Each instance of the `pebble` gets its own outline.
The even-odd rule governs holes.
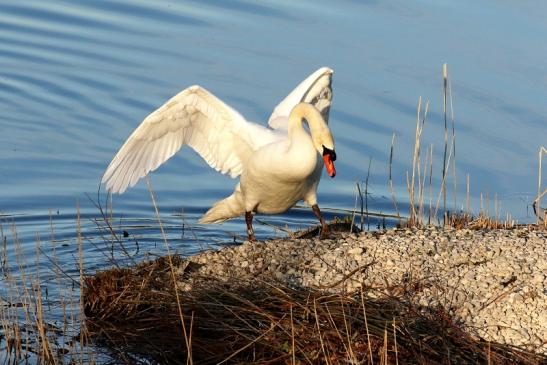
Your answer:
[[[395,229],[346,235],[338,239],[318,240],[301,239],[297,240],[279,239],[244,244],[240,246],[224,248],[218,251],[209,251],[190,257],[190,261],[203,264],[196,272],[230,280],[238,277],[250,280],[261,275],[283,281],[289,285],[336,291],[352,291],[364,286],[384,287],[409,281],[420,282],[421,291],[415,292],[410,300],[422,307],[442,305],[470,332],[486,340],[518,346],[547,354],[547,235],[547,230],[526,226],[510,230],[460,230],[429,227],[422,229]]]

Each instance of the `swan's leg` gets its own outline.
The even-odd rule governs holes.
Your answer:
[[[253,218],[252,212],[248,211],[249,212],[245,212],[245,219],[247,227],[248,240],[252,242],[256,241],[256,239],[254,235],[254,231],[252,226],[252,222]]]
[[[321,232],[321,237],[324,238],[328,237],[330,233],[329,230],[328,226],[322,217],[319,207],[317,204],[312,205],[313,214],[318,218],[322,227]]]

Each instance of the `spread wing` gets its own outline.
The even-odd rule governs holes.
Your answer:
[[[157,168],[172,156],[185,144],[193,148],[213,168],[234,178],[241,174],[246,157],[261,145],[269,142],[273,137],[272,131],[264,127],[248,122],[237,112],[205,89],[199,86],[191,86],[168,100],[165,104],[145,118],[120,149],[107,168],[102,178],[108,190],[114,193],[122,193],[129,187],[135,185],[138,180]]]
[[[322,67],[310,75],[303,81],[283,100],[276,106],[268,122],[269,126],[273,129],[288,129],[288,117],[293,107],[301,102],[305,102],[310,103],[316,107],[321,113],[325,121],[328,123],[329,114],[332,98],[332,80],[333,70],[327,67]]]

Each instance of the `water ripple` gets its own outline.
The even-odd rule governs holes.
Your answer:
[[[106,22],[99,19],[78,15],[73,13],[69,14],[63,12],[63,8],[57,8],[57,11],[53,11],[47,8],[42,7],[37,4],[31,7],[27,5],[18,5],[2,3],[0,6],[0,11],[4,14],[9,14],[10,17],[19,16],[23,19],[28,19],[29,22],[34,22],[38,20],[52,24],[59,23],[69,25],[75,27],[84,27],[96,29],[122,30],[123,29],[111,22]]]
[[[132,18],[138,18],[147,21],[152,20],[179,25],[183,24],[187,25],[204,27],[210,25],[207,21],[176,12],[176,8],[166,5],[164,9],[159,8],[160,4],[153,6],[149,6],[149,4],[139,4],[124,2],[100,1],[91,1],[80,6],[89,9],[94,9],[103,12],[108,12],[118,15],[128,16]]]
[[[229,2],[218,0],[190,0],[201,5],[206,4],[221,11],[229,10],[230,11],[236,11],[246,13],[249,15],[258,15],[266,17],[282,18],[288,20],[293,19],[293,17],[287,12],[281,9],[272,7],[256,2],[252,2],[237,0],[233,0]]]

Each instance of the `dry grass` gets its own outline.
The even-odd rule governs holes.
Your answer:
[[[439,364],[444,363],[539,364],[544,358],[508,346],[482,341],[467,334],[440,307],[429,311],[412,306],[407,299],[415,288],[411,285],[401,286],[399,297],[378,296],[378,292],[363,291],[349,294],[340,293],[336,294],[301,288],[291,288],[275,281],[227,282],[211,277],[194,277],[190,266],[180,276],[187,275],[193,286],[187,291],[177,289],[184,305],[184,316],[191,346],[191,359],[195,364],[233,363],[276,364],[281,363],[308,364]],[[85,280],[84,299],[87,325],[95,340],[112,351],[113,356],[124,362],[187,363],[189,357],[181,328],[175,290],[170,279],[171,270],[168,258],[161,258],[154,261],[141,264],[133,269],[115,269],[102,272]],[[183,260],[175,256],[171,258],[176,267],[183,265]]]
[[[82,323],[83,314],[79,310],[79,282],[64,272],[59,264],[56,256],[47,256],[42,249],[43,242],[37,234],[36,239],[36,262],[29,263],[27,254],[23,253],[22,244],[19,240],[15,224],[10,224],[11,240],[4,233],[3,225],[0,223],[0,236],[3,242],[2,249],[2,264],[0,268],[2,287],[0,302],[0,362],[8,364],[27,364],[40,363],[49,364],[80,363],[93,364],[95,356],[90,347],[86,330]],[[40,267],[41,261],[46,261],[55,273],[55,277],[44,280],[32,266]],[[52,240],[51,244],[55,246],[53,230],[49,233]],[[54,291],[55,298],[51,298],[50,290]],[[53,312],[55,313],[55,320],[50,319]],[[79,248],[81,252],[81,241],[78,239]],[[77,224],[79,228],[79,211]]]
[[[447,212],[445,215],[445,227],[450,227],[458,229],[486,230],[497,229],[511,229],[523,226],[518,224],[508,215],[502,219],[498,217],[492,217],[485,213],[480,213],[477,217],[465,212],[453,213]],[[409,220],[403,220],[396,226],[399,228],[423,227],[427,224],[422,224]],[[536,227],[540,229],[545,228],[543,224],[537,225],[527,225],[525,226]]]
[[[537,195],[533,203],[533,208],[537,218],[537,223],[539,224],[543,223],[544,227],[547,227],[547,209],[543,208],[541,204],[543,196],[547,194],[547,188],[543,190],[542,181],[542,169],[543,155],[547,155],[547,150],[544,146],[540,146],[538,154],[538,188]]]
[[[406,173],[406,184],[408,196],[409,208],[408,217],[400,217],[397,227],[424,227],[430,225],[440,225],[457,228],[484,229],[502,229],[512,228],[518,225],[509,213],[501,214],[501,205],[495,193],[493,201],[494,206],[493,213],[489,212],[490,202],[488,194],[486,200],[480,193],[480,208],[478,214],[472,211],[470,200],[470,175],[466,174],[466,194],[465,205],[458,206],[457,192],[458,180],[456,165],[456,134],[451,85],[447,65],[443,64],[442,70],[443,86],[443,119],[444,123],[442,168],[440,176],[440,185],[435,202],[433,198],[433,164],[434,158],[432,145],[427,149],[424,158],[422,136],[429,112],[429,101],[425,101],[425,108],[421,95],[418,100],[414,145],[411,162],[412,170]],[[538,191],[532,205],[537,218],[537,224],[547,227],[547,210],[541,206],[541,199],[547,192],[542,185],[542,161],[543,155],[547,154],[547,149],[541,145],[538,154]],[[388,169],[389,173],[388,184],[395,210],[399,217],[399,211],[393,187],[392,174],[395,135],[394,133],[391,144]],[[452,176],[452,188],[453,202],[450,207],[447,202],[447,191],[450,175]],[[451,133],[449,133],[449,118],[451,122]],[[429,202],[426,201],[429,194]],[[452,168],[452,174],[449,173]]]

